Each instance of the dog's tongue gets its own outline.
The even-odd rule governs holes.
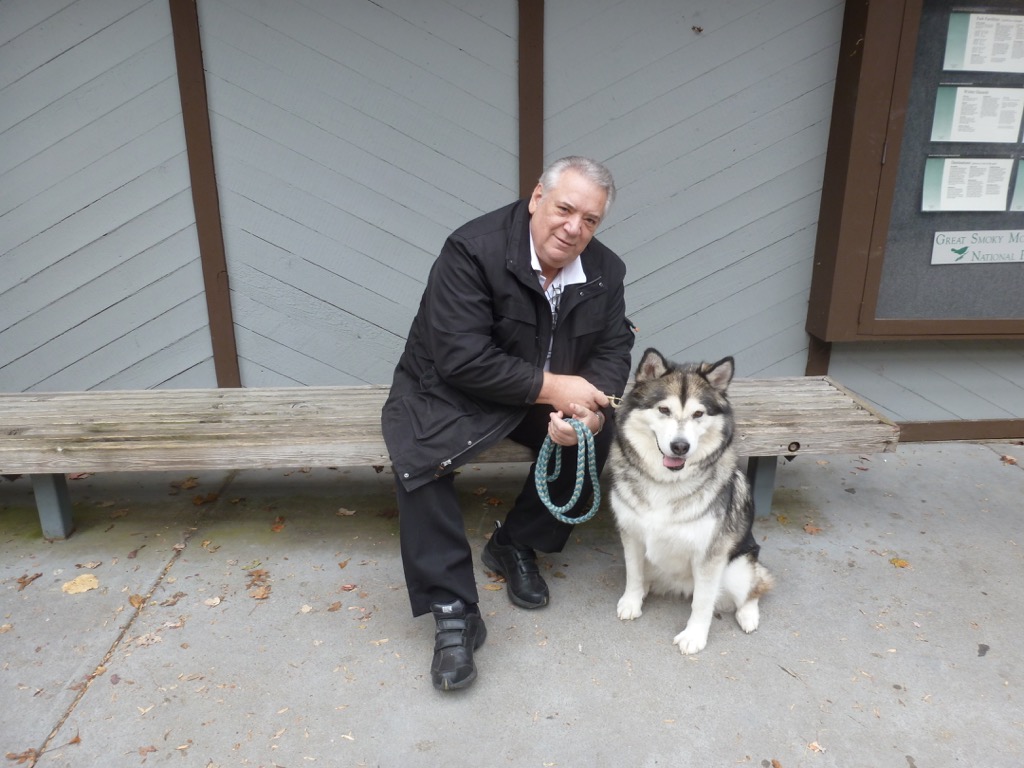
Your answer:
[[[663,456],[663,463],[665,467],[672,469],[677,469],[683,467],[685,463],[685,459],[677,457]]]

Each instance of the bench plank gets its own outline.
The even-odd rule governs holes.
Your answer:
[[[34,474],[38,473],[384,465],[390,464],[380,429],[380,411],[389,389],[384,386],[323,387],[109,391],[62,393],[0,393],[0,474]],[[898,441],[898,428],[869,409],[826,377],[797,377],[766,380],[735,380],[729,390],[738,421],[735,445],[742,456],[893,451]],[[527,449],[508,443],[481,455],[480,461],[529,461]]]
[[[0,393],[0,474],[29,474],[32,478],[44,537],[65,538],[74,528],[64,473],[91,472],[230,470],[391,464],[380,429],[380,412],[390,388],[383,386],[229,389],[199,389],[41,393]],[[900,429],[827,377],[795,377],[763,380],[735,380],[729,388],[738,423],[734,443],[740,455],[749,457],[748,473],[759,514],[769,511],[778,456],[798,454],[867,453],[895,451]],[[526,462],[534,460],[528,449],[507,440],[477,457],[474,462]]]

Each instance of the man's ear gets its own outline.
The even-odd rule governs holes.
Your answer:
[[[543,187],[539,182],[530,197],[528,209],[531,214],[535,213],[540,200],[543,195]]]

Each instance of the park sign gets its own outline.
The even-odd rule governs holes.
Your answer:
[[[988,264],[1012,262],[1024,262],[1024,230],[991,230],[987,231],[948,231],[934,233],[931,261],[932,265],[947,264]]]

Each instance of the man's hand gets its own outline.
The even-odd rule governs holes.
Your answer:
[[[583,377],[572,375],[555,374],[545,371],[542,386],[537,401],[538,403],[551,405],[558,411],[562,413],[573,413],[576,407],[582,407],[590,411],[594,411],[609,404],[607,396]]]
[[[553,412],[550,416],[550,422],[548,428],[548,434],[554,443],[561,446],[576,446],[578,442],[577,436],[573,427],[567,423],[566,419],[575,418],[583,423],[596,435],[604,425],[604,418],[601,413],[573,403],[571,416],[567,416],[561,411]]]

